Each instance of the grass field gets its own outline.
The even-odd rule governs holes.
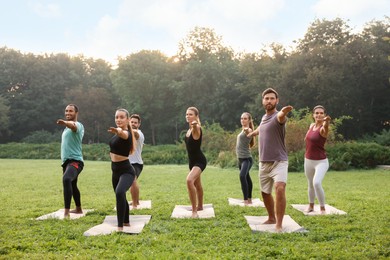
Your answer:
[[[94,208],[94,212],[77,220],[53,220],[37,221],[36,217],[55,211],[63,207],[63,202],[60,160],[18,160],[0,159],[0,259],[24,258],[29,259],[227,259],[380,259],[390,259],[390,172],[383,170],[332,172],[327,173],[323,184],[327,198],[327,203],[348,213],[347,215],[316,216],[306,216],[292,208],[289,204],[303,204],[307,202],[307,185],[304,173],[290,173],[287,188],[287,206],[286,213],[310,232],[284,234],[252,233],[243,215],[261,216],[266,214],[265,209],[234,206],[228,206],[227,197],[242,198],[237,169],[222,169],[210,166],[205,171],[202,176],[205,198],[205,203],[213,203],[216,217],[212,219],[170,219],[174,205],[189,204],[185,181],[188,166],[180,165],[145,166],[139,181],[141,189],[141,200],[152,200],[152,209],[137,210],[136,215],[147,214],[153,216],[140,235],[115,234],[95,237],[86,237],[82,234],[90,228],[103,222],[105,215],[114,215],[115,198],[111,183],[110,162],[87,161],[79,179],[83,208]],[[252,170],[251,175],[254,182],[254,197],[260,197],[257,170]]]

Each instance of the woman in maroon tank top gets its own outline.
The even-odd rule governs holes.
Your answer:
[[[313,117],[316,122],[311,124],[305,138],[306,146],[304,168],[308,183],[308,192],[309,206],[307,212],[314,212],[314,201],[316,196],[320,205],[321,213],[326,214],[325,205],[325,195],[322,186],[322,181],[329,167],[329,163],[326,155],[325,144],[329,130],[329,123],[331,119],[326,113],[325,108],[320,105],[313,108]]]

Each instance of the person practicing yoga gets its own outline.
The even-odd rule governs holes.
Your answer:
[[[81,196],[77,184],[79,175],[83,169],[84,165],[82,151],[82,141],[84,134],[84,127],[81,123],[77,121],[78,113],[79,110],[76,104],[68,104],[65,109],[65,119],[58,119],[55,123],[66,127],[63,131],[61,145],[61,155],[63,174],[63,178],[64,212],[64,217],[69,218],[71,213],[81,214],[83,213],[81,205]],[[76,206],[75,210],[70,210],[71,202],[72,196]]]
[[[123,231],[123,226],[130,226],[129,213],[129,206],[126,197],[126,193],[131,186],[135,178],[135,171],[128,158],[129,154],[132,154],[135,150],[135,140],[133,132],[131,129],[129,112],[124,109],[117,109],[115,115],[115,119],[116,127],[110,127],[107,131],[115,135],[109,140],[112,175],[112,184],[116,197],[116,203],[118,227],[117,231]]]
[[[244,112],[241,116],[240,120],[242,128],[242,131],[237,135],[236,148],[236,153],[238,160],[238,165],[240,172],[239,176],[245,205],[249,205],[252,204],[252,194],[253,184],[249,173],[252,166],[253,162],[250,149],[255,145],[255,141],[253,136],[248,137],[247,135],[253,131],[254,127],[252,117],[250,113]]]
[[[133,183],[130,188],[130,191],[132,199],[132,203],[133,209],[137,209],[138,205],[140,205],[139,198],[139,186],[137,180],[138,180],[143,169],[143,161],[141,156],[144,143],[144,136],[142,132],[139,128],[141,125],[141,117],[137,114],[132,114],[130,117],[130,123],[131,127],[134,132],[136,140],[136,148],[133,154],[129,155],[129,160],[131,164],[135,170],[136,177]]]
[[[325,203],[325,194],[322,186],[322,182],[329,167],[329,164],[325,149],[325,144],[329,131],[329,125],[331,118],[326,115],[325,107],[318,105],[313,108],[313,118],[315,122],[311,124],[305,137],[306,146],[304,164],[304,170],[308,184],[308,192],[309,206],[306,211],[309,212],[314,212],[314,203],[316,196],[320,205],[321,214],[326,214]]]
[[[187,178],[187,187],[192,207],[192,218],[198,218],[198,211],[203,210],[203,190],[201,182],[201,173],[205,170],[207,163],[206,157],[204,155],[201,150],[202,136],[202,132],[198,109],[194,107],[189,107],[186,111],[186,120],[189,125],[189,128],[185,136],[185,142],[189,160],[189,171]]]
[[[261,122],[258,128],[249,135],[259,134],[258,142],[259,152],[259,175],[263,200],[268,213],[268,220],[262,224],[274,224],[277,232],[282,232],[282,224],[286,206],[286,197],[285,193],[288,174],[288,155],[285,143],[285,127],[287,120],[287,114],[294,108],[290,105],[283,107],[279,112],[276,108],[279,102],[279,97],[277,92],[273,88],[268,88],[262,92],[262,104],[266,113],[262,118]],[[272,194],[273,186],[275,189],[275,202]]]

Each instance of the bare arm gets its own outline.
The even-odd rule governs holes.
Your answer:
[[[200,138],[200,134],[201,128],[197,121],[193,121],[191,124],[191,132],[194,140],[198,140]]]
[[[329,131],[329,126],[331,118],[329,116],[325,116],[323,120],[323,124],[320,130],[321,137],[322,136],[324,137],[327,138]]]
[[[132,130],[135,138],[137,140],[139,140],[140,135],[139,134],[137,130]]]
[[[115,128],[116,127],[110,127],[108,130],[108,132],[118,135],[121,138],[127,140],[129,136],[129,132],[128,131],[124,131],[123,129],[119,127]]]
[[[62,119],[58,119],[57,122],[57,124],[62,125],[69,128],[74,132],[78,131],[77,130],[77,125],[75,121],[66,121]]]
[[[244,128],[244,132],[248,138],[251,137],[253,137],[259,135],[259,126],[257,129],[253,130],[250,128]]]
[[[284,123],[286,121],[286,117],[288,113],[292,111],[293,107],[289,105],[284,107],[278,112],[277,117],[279,123]]]

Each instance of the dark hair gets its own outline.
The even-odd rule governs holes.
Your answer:
[[[312,111],[314,113],[315,110],[319,108],[324,110],[324,113],[326,113],[326,109],[321,105],[318,105],[314,107]]]
[[[135,118],[138,119],[139,123],[141,122],[141,119],[139,115],[137,114],[133,114],[129,117],[131,118]]]
[[[78,112],[79,110],[78,106],[74,104],[69,104],[66,106],[73,106],[75,110],[75,112]]]
[[[263,98],[266,94],[273,93],[274,93],[276,97],[277,98],[278,98],[278,94],[277,91],[276,91],[272,88],[267,88],[267,89],[263,91],[262,96]]]

